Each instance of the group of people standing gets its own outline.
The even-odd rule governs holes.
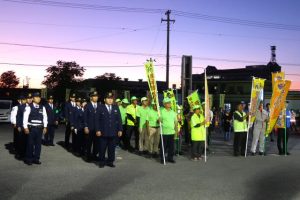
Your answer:
[[[166,162],[175,163],[174,154],[181,154],[181,146],[183,133],[190,136],[191,146],[191,160],[201,160],[205,149],[209,144],[210,129],[212,120],[206,121],[204,116],[205,104],[195,106],[191,109],[189,118],[183,114],[182,107],[178,106],[176,113],[172,108],[171,99],[167,97],[163,99],[163,106],[159,111],[156,104],[149,101],[147,97],[140,98],[140,106],[137,97],[133,96],[129,99],[115,99],[111,91],[104,96],[104,104],[99,103],[99,94],[95,91],[90,93],[88,101],[79,97],[73,92],[64,107],[64,116],[66,125],[64,147],[78,156],[82,156],[87,162],[98,161],[100,169],[105,166],[114,167],[115,155],[115,150],[118,146],[127,151],[149,158],[159,158],[162,163]],[[18,101],[18,105],[14,106],[11,113],[11,122],[14,128],[14,137],[13,142],[17,159],[23,159],[27,165],[40,164],[41,144],[43,143],[47,146],[55,146],[54,141],[55,130],[59,123],[59,117],[51,95],[47,98],[47,102],[42,105],[40,93],[36,92],[25,96],[21,95]],[[251,131],[253,137],[250,152],[254,157],[259,142],[259,155],[265,155],[265,133],[269,117],[269,104],[265,110],[261,102],[258,109],[255,113],[245,112],[245,104],[241,101],[232,117],[229,112],[225,112],[223,125],[225,129],[224,140],[230,140],[231,124],[233,125],[234,137],[234,142],[233,146],[234,156],[245,155],[249,115],[255,118]],[[276,129],[278,133],[278,149],[280,155],[289,155],[286,144],[288,139],[291,113],[287,108],[286,113],[282,113],[277,122]],[[286,125],[281,125],[284,118]],[[134,137],[133,145],[130,141]]]
[[[261,101],[258,108],[254,113],[250,113],[245,110],[245,102],[238,103],[237,110],[233,114],[232,119],[229,113],[226,113],[224,118],[225,136],[224,135],[225,140],[228,140],[230,135],[230,122],[233,121],[234,141],[234,156],[245,155],[246,151],[247,139],[247,133],[248,135],[252,134],[252,141],[250,150],[250,154],[254,157],[257,153],[257,146],[259,143],[258,152],[259,155],[266,155],[266,139],[269,135],[266,135],[267,126],[269,122],[270,108],[270,104],[266,104],[266,109],[264,109],[264,105]],[[278,155],[290,155],[287,148],[287,142],[289,137],[289,133],[291,113],[289,109],[285,109],[281,113],[276,123],[275,128],[272,132],[270,137],[274,137],[274,132],[277,132],[277,139]],[[248,123],[250,120],[250,126],[248,131]],[[288,100],[285,106],[288,108]],[[252,119],[248,120],[250,116]]]

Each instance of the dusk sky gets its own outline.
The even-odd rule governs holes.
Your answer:
[[[277,45],[277,62],[287,74],[295,74],[286,76],[292,81],[292,89],[300,89],[300,57],[299,53],[300,41],[300,0],[254,0],[250,1],[234,0],[191,0],[187,1],[177,0],[153,0],[149,1],[135,0],[126,1],[122,0],[107,1],[103,0],[84,1],[74,0],[55,0],[59,2],[90,4],[96,4],[100,6],[157,9],[164,10],[157,13],[127,12],[59,7],[26,4],[21,0],[0,0],[0,43],[13,43],[109,51],[120,52],[130,52],[148,54],[166,54],[166,23],[161,23],[161,18],[165,18],[165,10],[172,9],[171,18],[177,21],[171,26],[170,41],[170,54],[180,56],[176,58],[171,58],[170,83],[176,83],[179,88],[181,55],[193,55],[193,67],[204,67],[211,65],[221,68],[243,68],[247,65],[267,64],[270,60],[270,45]],[[75,61],[82,66],[88,66],[83,78],[91,78],[109,71],[129,80],[146,79],[143,64],[150,56],[144,55],[133,55],[93,52],[73,51],[16,46],[0,44],[0,63],[12,63],[41,64],[46,66],[30,66],[0,65],[0,73],[9,70],[15,70],[21,81],[28,75],[30,79],[30,87],[40,87],[45,74],[46,67],[55,64],[57,60],[70,61]],[[181,11],[219,17],[262,22],[262,24],[249,22],[247,26],[223,22],[225,20],[211,21],[211,17],[199,17],[194,18],[181,16],[176,11]],[[156,70],[157,80],[165,80],[165,57],[152,56],[159,66]],[[103,66],[138,66],[139,67],[119,68],[109,68]],[[204,69],[194,68],[192,73],[202,73]],[[271,23],[270,28],[266,28],[267,23]],[[231,60],[238,60],[241,62],[235,62]]]

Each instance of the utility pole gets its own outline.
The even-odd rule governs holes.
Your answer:
[[[167,88],[169,88],[169,66],[170,68],[169,63],[169,47],[170,31],[170,22],[176,23],[175,22],[175,20],[171,20],[170,17],[171,10],[167,10],[165,14],[167,17],[167,19],[161,19],[161,23],[163,22],[167,22],[167,45],[166,62],[166,78]]]

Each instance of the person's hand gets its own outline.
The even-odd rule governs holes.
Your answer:
[[[97,137],[100,137],[102,135],[101,132],[102,131],[97,131],[96,134]]]
[[[77,134],[77,129],[74,129],[74,133]]]
[[[16,124],[13,124],[13,128],[16,128]]]
[[[47,132],[47,128],[44,128],[43,130],[43,134],[46,134]]]
[[[71,130],[74,130],[74,127],[72,125]]]
[[[118,137],[121,137],[122,135],[122,131],[118,131]]]
[[[58,125],[58,121],[55,121],[55,125]]]
[[[87,134],[89,134],[89,130],[88,127],[85,127],[84,129],[84,133]]]
[[[28,135],[30,131],[28,130],[30,129],[26,128],[24,129],[24,133]]]
[[[18,132],[21,132],[22,128],[21,130],[21,127],[19,127],[17,128]]]

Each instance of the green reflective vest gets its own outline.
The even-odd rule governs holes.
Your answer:
[[[134,105],[132,104],[128,106],[127,105],[126,112],[126,113],[131,115],[135,120],[137,116],[137,112],[138,106],[134,107]],[[127,118],[127,125],[131,126],[135,126],[134,122]]]
[[[248,128],[247,130],[247,120],[245,119],[244,118],[243,122],[237,121],[239,120],[234,119],[233,125],[234,129],[234,132],[247,132]],[[246,114],[244,111],[241,115],[241,113],[237,111],[234,112],[239,115],[241,117],[247,116],[246,115]]]
[[[205,118],[203,114],[200,114],[200,116],[194,113],[191,118],[191,140],[194,141],[205,141],[206,139],[206,129],[205,125],[200,125],[200,127],[193,127],[204,122],[205,120]]]

